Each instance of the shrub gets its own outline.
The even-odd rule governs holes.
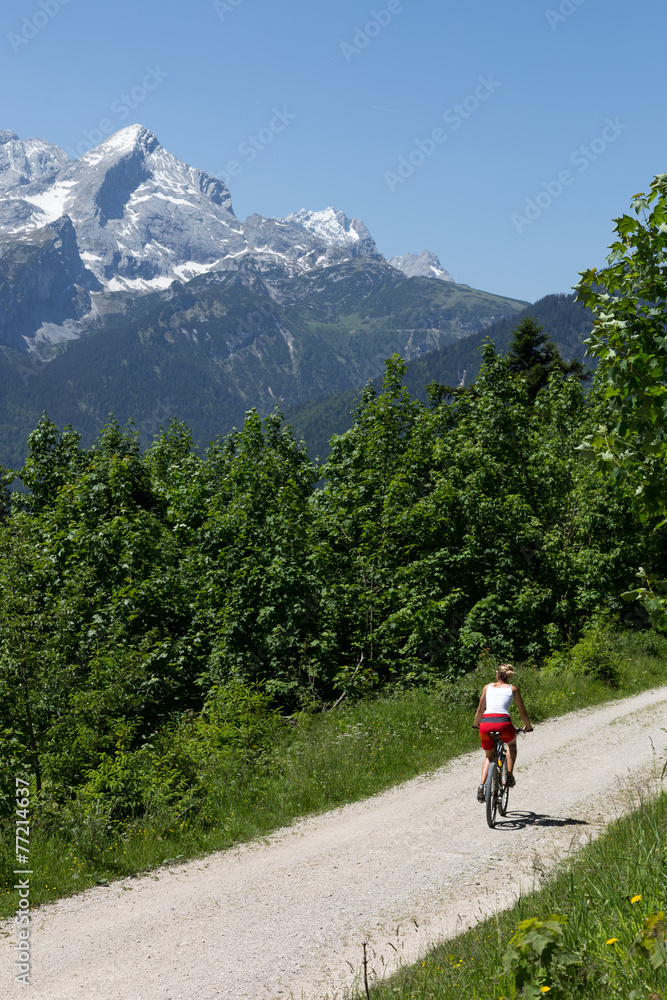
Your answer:
[[[8,728],[0,728],[0,817],[13,816],[16,805],[16,776],[28,776],[31,770],[31,766],[28,760],[23,742],[17,732]]]
[[[524,919],[520,923],[503,956],[503,967],[505,974],[513,976],[515,988],[526,999],[536,1000],[547,992],[553,997],[564,996],[564,991],[573,979],[572,973],[581,963],[581,957],[565,950],[563,946],[564,928],[568,920],[567,915],[553,914],[543,921],[533,918]]]
[[[620,655],[618,633],[613,630],[617,623],[610,612],[604,610],[597,613],[583,630],[581,638],[569,651],[557,650],[546,660],[544,669],[551,674],[567,671],[574,675],[582,675],[601,681],[613,687],[617,687],[620,681],[619,659]]]
[[[618,655],[615,651],[610,637],[593,630],[584,634],[584,637],[571,649],[570,662],[574,673],[581,673],[589,677],[603,681],[613,687],[618,686],[620,677],[617,659]]]
[[[79,858],[96,862],[100,846],[114,830],[114,823],[111,818],[112,803],[101,798],[86,800],[82,797],[62,803],[47,790],[33,800],[31,825],[43,838],[54,837],[61,845],[65,843],[73,846]]]
[[[182,822],[196,815],[209,813],[213,782],[209,781],[212,771],[228,773],[246,769],[269,751],[281,725],[280,713],[270,708],[270,700],[260,686],[234,681],[224,687],[212,689],[201,716],[186,711],[176,723],[166,725],[154,735],[151,742],[132,749],[137,727],[135,723],[127,723],[118,728],[114,753],[104,753],[99,764],[88,772],[86,781],[76,796],[83,815],[93,815],[95,802],[110,822],[116,824],[141,817],[158,820],[158,824]],[[56,809],[62,834],[67,835],[67,810]]]
[[[648,628],[635,632],[625,633],[622,637],[622,647],[625,653],[632,655],[645,655],[657,657],[663,657],[667,656],[667,637],[659,632],[652,628]]]
[[[225,687],[213,687],[205,704],[198,727],[199,740],[219,752],[221,748],[247,762],[257,758],[269,749],[283,724],[280,710],[271,708],[271,700],[260,684],[246,684],[238,680],[232,680]]]

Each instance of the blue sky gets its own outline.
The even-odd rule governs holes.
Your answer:
[[[364,220],[385,256],[431,248],[458,282],[532,301],[549,292],[569,290],[582,268],[600,264],[611,240],[612,218],[627,210],[632,194],[647,188],[653,174],[667,170],[665,115],[667,7],[648,0],[470,0],[455,5],[445,0],[365,0],[286,0],[4,0],[0,14],[2,127],[82,151],[103,131],[140,121],[172,152],[192,165],[228,178],[236,215],[284,216],[300,208],[319,209],[331,205]]]

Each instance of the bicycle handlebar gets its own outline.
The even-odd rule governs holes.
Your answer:
[[[521,733],[525,734],[525,727],[515,727],[515,730],[517,734]],[[479,725],[474,725],[473,723],[472,728],[479,729]],[[488,734],[491,736],[495,735],[493,731],[492,731]]]

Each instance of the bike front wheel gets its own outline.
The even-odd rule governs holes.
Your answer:
[[[494,760],[489,766],[485,787],[486,814],[488,826],[492,828],[495,826],[496,813],[498,804],[499,780],[499,770],[496,762]]]

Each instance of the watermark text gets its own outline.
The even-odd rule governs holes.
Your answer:
[[[16,958],[14,965],[17,970],[16,981],[25,984],[29,984],[31,962],[30,956],[30,876],[33,871],[29,869],[30,835],[30,792],[28,783],[24,779],[16,777],[16,868],[13,874],[18,877],[14,888],[18,893],[19,902],[14,921],[16,932],[16,943],[14,947]]]
[[[272,116],[266,126],[261,129],[255,134],[247,136],[238,146],[236,152],[238,158],[230,159],[222,170],[216,171],[216,175],[228,186],[233,177],[237,177],[243,172],[243,164],[251,164],[261,152],[265,150],[291,123],[297,119],[297,115],[290,113],[286,107],[274,107]]]
[[[512,213],[511,222],[519,235],[536,220],[564,193],[565,189],[573,184],[577,175],[568,168],[560,170],[554,179],[542,182],[541,189],[534,197],[526,199],[522,213]],[[602,132],[586,145],[582,145],[573,151],[569,158],[570,167],[576,167],[579,173],[585,172],[629,126],[621,121],[618,116],[613,119],[607,118]]]
[[[384,179],[392,193],[409,178],[448,140],[449,132],[456,132],[501,85],[491,75],[478,77],[478,83],[474,90],[459,103],[454,104],[442,113],[442,119],[449,128],[436,127],[424,138],[414,140],[414,146],[409,152],[400,156],[395,169],[385,171]]]
[[[220,20],[223,21],[226,16],[231,13],[245,2],[245,0],[213,0],[212,6]]]
[[[401,0],[388,0],[386,7],[379,10],[370,10],[369,19],[363,26],[356,25],[351,42],[340,42],[340,49],[347,63],[351,63],[355,55],[361,54],[382,31],[391,23],[395,16],[402,13],[405,9]]]
[[[57,15],[63,6],[67,5],[71,0],[39,0],[38,8],[30,17],[25,16],[21,23],[21,28],[19,32],[10,32],[7,37],[13,51],[17,53],[40,33]]]
[[[586,0],[562,0],[557,10],[549,9],[545,11],[545,16],[552,30],[556,30],[559,25],[564,22],[576,12],[578,6],[581,6]]]
[[[170,74],[158,66],[146,66],[145,73],[141,79],[130,91],[122,93],[110,106],[110,112],[114,117],[104,117],[92,129],[82,129],[81,134],[84,138],[74,147],[70,146],[65,147],[67,153],[73,159],[84,154],[97,146],[106,138],[117,130],[148,97],[150,93],[156,90]]]

